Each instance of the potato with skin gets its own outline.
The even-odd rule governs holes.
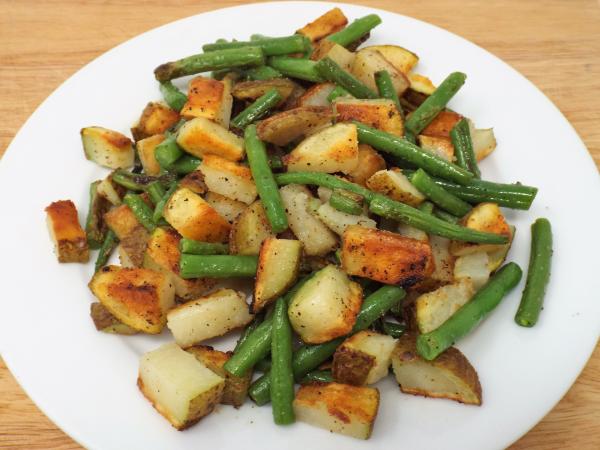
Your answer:
[[[305,343],[312,344],[323,343],[347,334],[352,330],[362,303],[362,289],[359,284],[351,281],[343,271],[334,265],[329,265],[318,272],[299,289],[289,303],[288,314],[292,327]]]
[[[371,48],[365,48],[357,52],[353,63],[352,74],[375,92],[378,92],[374,77],[375,73],[379,71],[385,70],[389,72],[394,88],[400,97],[410,85],[405,75],[394,67],[379,51]]]
[[[203,172],[197,169],[188,174],[180,180],[178,186],[184,188],[188,188],[193,192],[197,194],[205,194],[208,189],[204,181],[204,177]]]
[[[433,272],[420,282],[413,286],[413,289],[421,293],[429,292],[454,281],[454,271],[455,257],[449,252],[450,240],[439,236],[431,235],[428,240],[431,245],[434,268]]]
[[[231,254],[248,255],[258,255],[263,241],[270,236],[274,235],[264,209],[260,200],[258,200],[246,208],[235,220],[231,228],[229,239]]]
[[[499,234],[506,237],[510,240],[512,235],[511,229],[504,217],[498,205],[494,203],[480,203],[473,208],[466,216],[461,219],[460,224],[468,228],[479,231]],[[482,251],[491,252],[506,248],[506,244],[479,244],[467,242],[456,241],[452,241],[450,245],[450,252],[456,256],[461,256]]]
[[[324,107],[312,106],[300,106],[275,114],[257,123],[257,132],[258,136],[262,141],[274,144],[280,146],[284,146],[302,137],[331,124],[333,120],[333,112],[329,106]]]
[[[415,311],[417,324],[421,333],[427,333],[437,328],[447,320],[459,309],[471,299],[475,292],[475,288],[471,279],[461,279],[453,283],[443,286],[434,291],[426,293],[418,297],[415,302]]]
[[[138,122],[131,130],[131,132],[136,142],[142,139],[158,134],[162,134],[174,125],[180,120],[180,116],[178,112],[173,110],[163,103],[157,102],[151,102],[146,105]]]
[[[464,117],[454,111],[443,110],[422,130],[421,135],[428,136],[450,138],[450,132],[454,127],[454,126]]]
[[[332,373],[334,378],[337,382],[360,386],[367,384],[373,384],[387,376],[391,361],[391,356],[396,344],[396,339],[386,335],[367,330],[363,330],[346,339],[337,349],[333,358]]]
[[[155,157],[155,149],[165,138],[165,134],[158,134],[139,140],[136,144],[136,148],[143,168],[145,173],[152,176],[156,176],[160,174],[161,168]]]
[[[102,303],[94,302],[90,306],[90,315],[97,330],[103,332],[111,334],[130,335],[136,334],[138,331],[121,322],[113,315],[108,310]]]
[[[294,411],[297,420],[337,433],[360,439],[368,439],[371,435],[379,404],[379,391],[373,388],[352,386],[338,383],[311,383],[300,387],[293,402]]]
[[[157,334],[161,332],[166,322],[166,313],[174,306],[175,289],[170,279],[167,275],[147,269],[139,268],[123,268],[118,266],[110,265],[102,268],[95,274],[89,284],[91,291],[113,316],[123,323],[136,330],[151,334]]]
[[[229,121],[232,107],[231,82],[227,80],[221,81],[201,76],[198,76],[190,81],[188,92],[188,100],[181,110],[181,115],[187,119],[192,119],[198,117],[203,117],[213,121],[225,127],[229,127]]]
[[[248,167],[228,160],[219,156],[213,155],[206,155],[203,160],[199,168],[200,171],[203,175],[204,182],[210,191],[214,192],[234,200],[249,204],[253,203],[257,196],[257,190],[252,175],[251,171]]]
[[[231,94],[238,100],[252,102],[273,89],[277,90],[281,97],[281,99],[278,106],[283,105],[294,92],[298,86],[295,82],[287,78],[273,78],[275,79],[247,81],[236,83]]]
[[[47,224],[50,235],[53,242],[58,261],[62,263],[77,262],[87,262],[89,259],[89,248],[85,232],[79,223],[77,211],[74,203],[70,200],[62,200],[50,204],[45,210],[47,214]]]
[[[389,284],[411,285],[432,273],[433,269],[431,246],[427,243],[388,232],[354,225],[347,228],[342,237],[341,258],[343,270],[348,274],[362,277]]]
[[[122,265],[126,267],[141,267],[143,263],[144,254],[146,250],[147,243],[150,236],[148,232],[138,220],[130,208],[123,204],[110,210],[104,215],[104,219],[107,225],[115,234],[119,240],[119,254]]]
[[[183,430],[198,422],[201,418],[211,413],[222,398],[225,385],[225,380],[209,369],[191,354],[181,349],[174,342],[142,355],[140,361],[139,372],[137,384],[141,392],[152,404],[156,410],[168,420],[177,430]]]
[[[134,165],[134,152],[131,140],[119,132],[96,126],[81,128],[81,137],[85,155],[86,158],[104,167],[112,169],[128,168]]]
[[[225,384],[222,397],[220,401],[221,404],[231,405],[237,408],[243,405],[246,398],[248,389],[250,385],[252,377],[252,370],[249,370],[247,374],[241,377],[235,376],[229,373],[223,366],[232,356],[234,352],[221,352],[209,346],[205,346],[197,345],[185,350],[192,354],[204,365],[213,372],[225,380]]]
[[[214,154],[233,161],[238,161],[243,159],[245,155],[244,144],[243,139],[233,133],[226,128],[204,117],[197,117],[185,123],[179,130],[177,138],[177,144],[187,152],[199,158],[203,158],[207,154]]]
[[[404,136],[404,125],[402,117],[395,104],[392,100],[386,99],[363,99],[342,98],[334,100],[333,104],[337,122],[350,122],[355,120],[372,127],[400,137]]]
[[[313,21],[309,23],[302,28],[296,31],[296,33],[306,36],[313,42],[319,41],[325,37],[342,29],[348,22],[348,20],[341,10],[337,7],[330,10]]]
[[[191,239],[207,242],[226,242],[231,227],[227,221],[201,197],[190,190],[186,188],[179,188],[173,194],[165,205],[164,214],[165,220],[184,237]]]
[[[402,172],[401,169],[395,168],[387,170],[381,170],[373,174],[366,182],[366,186],[373,191],[386,195],[392,199],[415,207],[419,205],[425,200],[425,196],[420,192],[414,186]]]
[[[351,182],[365,186],[368,179],[375,173],[386,168],[386,163],[382,156],[370,146],[366,144],[359,144],[358,149],[358,162],[357,167],[348,173],[348,177]]]
[[[244,202],[237,201],[213,192],[208,192],[205,196],[206,202],[210,205],[224,218],[232,225],[240,215],[248,206]]]
[[[392,367],[397,381],[403,393],[435,398],[444,398],[467,404],[480,406],[482,402],[482,391],[477,372],[466,358],[458,349],[451,347],[432,361],[426,361],[417,354],[415,343],[416,337],[408,333],[400,337],[397,345],[392,354]]]

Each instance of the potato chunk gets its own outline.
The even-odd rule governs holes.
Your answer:
[[[342,238],[342,252],[341,257],[343,269],[350,275],[360,276],[384,283],[393,284],[411,285],[429,275],[433,270],[431,247],[428,243],[405,237],[390,232],[356,226],[351,226],[346,229]]]
[[[370,146],[366,144],[359,144],[358,149],[358,163],[356,168],[347,174],[350,181],[365,186],[368,179],[375,173],[386,168],[386,163],[382,156]]]
[[[104,219],[109,228],[115,233],[119,240],[119,254],[122,265],[126,267],[140,267],[142,266],[148,240],[150,236],[147,230],[143,227],[129,207],[126,205],[121,205],[110,210],[104,215]]]
[[[244,294],[230,289],[220,289],[208,295],[195,299],[178,306],[170,311],[167,316],[167,325],[179,345],[185,348],[211,338],[223,335],[232,330],[247,325],[254,317],[249,313]]]
[[[466,279],[470,279],[472,282],[476,291],[480,289],[488,281],[491,272],[489,255],[485,252],[478,252],[459,257],[456,259],[454,269],[454,278],[457,280]]]
[[[419,60],[418,56],[412,52],[402,47],[395,45],[379,45],[366,47],[364,49],[376,50],[400,72],[407,75],[412,70]]]
[[[322,222],[309,211],[309,202],[316,200],[305,186],[291,184],[283,187],[280,190],[281,197],[285,208],[290,228],[294,234],[303,244],[305,253],[310,256],[322,256],[333,250],[337,245],[337,239],[334,233]]]
[[[211,206],[224,218],[231,224],[233,224],[240,214],[249,206],[242,202],[234,200],[214,192],[208,192],[205,196],[206,202]]]
[[[455,257],[449,253],[450,240],[439,236],[431,235],[429,241],[431,246],[434,265],[435,267],[432,273],[413,287],[420,292],[428,292],[446,284],[454,282],[454,271]]]
[[[400,339],[392,354],[392,367],[397,381],[403,393],[436,398],[444,398],[468,404],[481,405],[482,397],[481,387],[477,373],[465,356],[457,348],[451,347],[432,361],[426,361],[418,355],[415,345],[415,335],[405,334]]]
[[[325,37],[342,29],[348,22],[348,20],[341,10],[337,7],[330,10],[313,21],[309,23],[302,28],[296,31],[297,34],[303,35],[309,38],[311,42],[315,42]]]
[[[372,190],[388,196],[393,199],[413,206],[417,206],[425,200],[425,196],[415,188],[399,168],[394,168],[389,170],[381,170],[372,175],[366,182],[367,187]]]
[[[374,77],[375,73],[382,70],[388,71],[392,79],[393,86],[400,97],[409,86],[409,82],[404,74],[398,70],[377,50],[370,48],[365,48],[357,52],[353,63],[352,72],[356,77],[375,92],[378,92]]]
[[[332,83],[322,83],[314,85],[305,92],[298,100],[298,106],[319,107],[329,107],[330,103],[327,99],[328,95],[332,92],[336,85]]]
[[[419,74],[412,72],[407,74],[410,84],[410,90],[414,91],[421,94],[430,95],[434,92],[436,88],[429,78]]]
[[[158,102],[150,102],[144,109],[138,122],[131,130],[134,140],[137,141],[158,134],[162,134],[178,122],[180,118],[179,113],[173,110],[166,105]]]
[[[368,228],[376,228],[376,222],[365,215],[354,215],[345,213],[334,208],[328,203],[324,203],[316,210],[317,217],[329,228],[337,234],[341,236],[348,227],[352,225],[359,225]]]
[[[159,175],[161,171],[161,167],[155,157],[155,149],[166,137],[162,134],[158,134],[139,140],[136,144],[137,151],[143,168],[146,174],[153,176]]]
[[[203,117],[197,117],[185,123],[180,129],[178,133],[177,142],[184,150],[193,155],[202,158],[207,154],[214,154],[223,157],[232,161],[238,161],[243,159],[245,154],[243,139],[239,137],[224,127]]]
[[[181,115],[187,119],[192,119],[198,117],[203,117],[213,121],[225,127],[229,127],[229,122],[233,100],[231,94],[230,84],[227,80],[221,81],[201,76],[191,79],[188,90],[188,100],[181,110]]]
[[[101,180],[96,189],[98,194],[103,197],[113,205],[116,206],[120,205],[122,202],[122,197],[125,193],[125,188],[115,183],[112,178],[112,172],[105,179]]]
[[[477,161],[481,161],[495,150],[497,144],[493,129],[492,128],[486,129],[476,129],[474,124],[470,119],[469,122],[470,133],[473,145],[473,149],[476,156]]]
[[[207,278],[183,279],[180,275],[179,261],[181,254],[179,247],[180,236],[173,229],[157,228],[150,237],[144,257],[143,267],[160,272],[170,276],[177,296],[183,299],[189,299],[194,298],[204,293],[216,285],[216,280]]]
[[[287,78],[273,78],[275,79],[249,81],[237,83],[234,87],[232,94],[237,99],[251,102],[257,99],[271,90],[276,89],[282,98],[279,103],[281,106],[294,92],[298,86],[295,82]]]
[[[383,131],[399,136],[404,136],[404,126],[402,117],[393,101],[388,99],[363,99],[341,98],[336,100],[333,104],[337,122],[349,122],[355,120]]]
[[[372,384],[387,376],[391,361],[391,355],[397,341],[389,336],[365,330],[357,333],[344,341],[338,348],[333,358],[332,374],[335,380],[341,383],[356,385]]]
[[[344,47],[327,39],[324,39],[317,43],[311,55],[311,60],[317,61],[326,58],[330,58],[344,70],[350,72],[355,58],[355,54]]]
[[[119,132],[96,126],[81,129],[81,135],[84,151],[86,158],[100,165],[111,169],[126,168],[131,167],[134,162],[134,152],[131,140]]]
[[[157,334],[161,332],[166,322],[166,313],[174,304],[175,289],[169,277],[164,274],[147,269],[139,268],[124,268],[117,266],[106,266],[95,274],[89,284],[90,289],[107,310],[121,322],[136,330],[151,334]]]
[[[427,333],[437,328],[447,320],[459,309],[471,299],[475,292],[473,284],[470,279],[461,279],[454,283],[443,286],[434,291],[419,296],[415,303],[415,307],[417,324],[421,333]]]
[[[222,398],[225,383],[224,379],[214,373],[192,355],[179,348],[176,344],[170,343],[143,355],[140,360],[139,372],[137,384],[140,390],[160,414],[164,416],[177,430],[182,430],[196,423],[203,417],[211,413]]]
[[[449,137],[418,135],[418,141],[421,148],[430,152],[450,162],[455,161],[454,147]]]
[[[76,208],[74,204],[71,200],[62,200],[50,204],[45,210],[47,214],[47,223],[50,235],[54,245],[56,254],[59,262],[63,263],[76,262],[87,262],[89,259],[89,249],[86,235],[79,222]]]
[[[273,233],[260,199],[247,207],[237,218],[232,225],[229,238],[230,244],[230,252],[233,254],[248,255],[258,255],[263,241],[274,234]]]
[[[280,146],[284,146],[323,127],[331,124],[333,120],[333,113],[330,107],[305,106],[301,106],[275,114],[259,122],[257,126],[257,134],[261,140]]]
[[[184,237],[196,240],[208,242],[226,242],[230,228],[229,223],[222,217],[201,197],[190,190],[186,188],[178,188],[165,205],[164,216],[167,221],[172,226]]]
[[[244,403],[252,377],[252,370],[249,370],[247,374],[242,377],[232,375],[223,368],[224,364],[229,360],[234,352],[223,352],[216,350],[209,346],[194,346],[187,349],[186,351],[194,355],[199,361],[216,374],[225,380],[225,384],[222,397],[219,403],[231,405],[237,408]]]
[[[99,331],[112,334],[129,335],[137,334],[138,331],[121,322],[113,315],[108,310],[102,303],[95,302],[90,305],[90,314],[96,328]]]
[[[302,244],[299,240],[281,239],[277,239],[273,237],[269,237],[263,241],[260,249],[253,300],[251,304],[251,312],[256,313],[265,307],[264,306],[273,301],[293,285],[296,280],[298,274],[302,252]]]
[[[299,289],[290,302],[288,313],[291,325],[305,343],[315,344],[325,342],[346,334],[351,331],[362,303],[362,289],[358,284],[350,280],[344,272],[334,265],[329,265],[318,272]]]
[[[198,168],[188,174],[180,180],[178,186],[184,188],[184,187],[189,189],[193,192],[197,194],[205,194],[208,190],[206,185],[204,181],[204,175]]]
[[[357,130],[355,124],[336,124],[306,138],[290,153],[283,158],[289,172],[307,171],[331,173],[338,172],[347,173],[355,169],[358,163],[358,145]]]
[[[352,386],[338,383],[314,383],[300,386],[293,403],[294,410],[297,420],[334,432],[360,439],[368,439],[371,435],[379,404],[379,391],[374,388]]]
[[[210,191],[214,192],[234,200],[243,202],[250,205],[257,197],[257,190],[249,168],[216,155],[206,155],[203,160],[199,169],[204,177],[204,182]]]
[[[427,136],[450,138],[450,132],[454,127],[463,117],[459,114],[453,111],[443,110],[428,124],[426,128],[422,130],[421,134]]]

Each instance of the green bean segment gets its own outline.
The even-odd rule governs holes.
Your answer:
[[[264,116],[282,100],[282,96],[277,89],[271,89],[259,98],[234,118],[232,119],[231,124],[239,129],[243,129],[248,125],[254,122]]]
[[[297,58],[278,56],[268,58],[268,65],[285,76],[302,80],[319,83],[324,81],[324,80],[316,69],[316,62],[312,60]]]
[[[373,91],[352,75],[344,70],[334,61],[330,57],[325,57],[317,62],[315,67],[321,77],[329,81],[333,82],[342,87],[353,96],[360,99],[374,99],[379,96]]]
[[[187,102],[188,100],[187,96],[182,92],[169,80],[160,83],[160,90],[166,103],[168,104],[170,108],[174,110],[179,112]]]
[[[419,168],[410,178],[411,183],[422,193],[434,203],[441,208],[456,216],[462,217],[470,211],[471,207],[468,203],[455,196],[436,184],[426,172]]]
[[[270,373],[271,383],[270,393],[272,406],[273,417],[276,424],[284,425],[294,423],[295,417],[292,405],[295,393],[294,388],[294,376],[292,370],[292,331],[287,312],[287,302],[284,297],[280,297],[276,302],[273,317],[271,355],[271,369]]]
[[[361,215],[363,212],[363,207],[360,202],[346,194],[345,195],[345,191],[339,190],[334,190],[329,200],[329,204],[334,208],[342,212],[353,215]]]
[[[124,196],[123,201],[131,210],[136,217],[139,222],[150,232],[154,231],[156,225],[153,219],[153,212],[151,208],[142,199],[138,194],[128,193]]]
[[[396,90],[393,84],[392,78],[387,70],[383,70],[375,73],[375,80],[379,93],[380,97],[388,99],[393,101],[396,107],[402,118],[404,118],[404,111],[402,107]]]
[[[340,45],[346,47],[360,39],[382,22],[380,17],[375,14],[371,14],[358,19],[357,19],[345,28],[327,37],[327,39]]]
[[[176,135],[169,133],[162,142],[158,144],[154,150],[155,157],[161,168],[167,170],[185,153],[180,148],[176,141]]]
[[[273,37],[262,37],[254,39],[250,41],[239,41],[215,43],[211,44],[206,44],[202,47],[205,52],[210,52],[229,49],[237,49],[251,47],[260,47],[265,56],[285,55],[295,53],[304,53],[310,46],[310,42],[305,36],[299,35],[291,35],[291,36],[271,38]]]
[[[450,133],[451,140],[455,151],[455,155],[458,165],[471,172],[477,178],[481,178],[481,174],[477,164],[477,162],[473,147],[469,125],[467,119],[463,118],[454,126]]]
[[[258,261],[258,256],[234,255],[204,255],[182,254],[180,261],[180,274],[183,279],[209,277],[214,278],[237,277],[254,277],[256,273]]]
[[[334,100],[340,97],[345,97],[347,96],[352,97],[352,96],[347,90],[340,86],[335,86],[335,88],[328,94],[327,98],[328,102],[332,103]]]
[[[315,382],[322,382],[326,383],[334,381],[332,373],[330,370],[316,370],[310,372],[300,380],[300,384],[307,384]]]
[[[100,248],[95,264],[95,270],[96,272],[104,266],[105,266],[112,252],[118,243],[118,239],[115,234],[112,230],[108,229],[103,242]]]
[[[202,242],[186,238],[182,238],[180,241],[179,246],[181,253],[200,255],[217,255],[222,254],[224,255],[229,253],[229,247],[227,244],[219,243]]]

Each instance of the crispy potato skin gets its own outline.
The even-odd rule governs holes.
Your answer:
[[[494,203],[481,203],[476,206],[464,217],[460,221],[461,225],[471,229],[486,232],[499,234],[506,237],[510,240],[512,239],[512,231],[505,219],[498,205]],[[481,251],[495,251],[506,247],[506,244],[497,245],[477,244],[468,242],[456,241],[452,241],[450,245],[450,253],[456,256],[460,256]]]
[[[121,322],[109,312],[103,304],[98,302],[95,302],[90,305],[90,315],[97,330],[108,333],[124,335],[132,335],[137,333],[137,331]]]
[[[139,222],[130,208],[126,205],[121,205],[112,209],[105,214],[104,219],[109,228],[114,232],[119,239],[119,244],[121,259],[124,266],[137,267],[141,267],[143,263],[144,253],[146,250],[147,243],[150,236],[148,232]]]
[[[240,82],[235,84],[232,91],[232,96],[239,100],[253,101],[265,94],[272,89],[276,89],[278,91],[282,98],[278,105],[283,105],[296,89],[298,85],[290,79],[284,78],[276,78],[269,80],[260,80]]]
[[[402,118],[397,108],[392,100],[384,99],[378,99],[374,100],[366,99],[347,99],[343,98],[334,102],[334,110],[337,117],[337,122],[347,122],[355,120],[383,131],[399,136],[404,136],[404,126]]]
[[[411,285],[432,273],[433,269],[431,247],[428,243],[405,237],[390,232],[355,226],[349,226],[342,237],[342,268],[349,274],[363,277],[388,284]]]
[[[180,117],[178,113],[162,103],[155,102],[151,102],[146,105],[143,111],[137,125],[132,128],[131,131],[135,141],[137,141],[158,134],[162,134],[179,121]]]
[[[196,117],[203,117],[218,122],[225,94],[225,84],[221,81],[201,76],[198,76],[190,81],[188,92],[188,100],[181,110],[181,115],[188,120]]]
[[[332,371],[333,378],[337,381],[343,383],[357,386],[361,386],[365,384],[370,370],[375,365],[375,357],[356,349],[346,347],[342,345],[336,351],[333,362]]]
[[[230,249],[231,254],[250,255],[259,255],[261,245],[264,240],[273,234],[261,201],[256,201],[245,209],[237,218],[232,225],[229,237]]]
[[[184,187],[189,189],[193,192],[197,194],[205,194],[207,191],[207,187],[204,181],[204,177],[201,171],[198,169],[186,175],[179,183],[179,187]]]
[[[296,31],[297,34],[301,34],[309,38],[311,42],[315,42],[342,29],[348,22],[348,20],[341,10],[336,7],[327,12],[312,22],[309,23],[302,28]]]
[[[70,200],[61,200],[50,204],[46,209],[48,226],[51,237],[54,242],[58,261],[62,263],[77,262],[87,262],[89,259],[89,249],[85,232],[79,223],[77,211],[74,203]]]
[[[156,148],[165,138],[164,134],[158,134],[139,140],[136,144],[137,151],[144,170],[148,175],[155,176],[159,174],[161,170],[160,166],[155,157],[154,152]]]
[[[450,132],[457,122],[464,118],[461,115],[452,111],[443,110],[438,114],[426,128],[422,130],[421,134],[425,136],[442,137],[450,138]]]
[[[330,107],[301,106],[284,111],[273,115],[259,122],[257,126],[257,133],[260,139],[266,142],[281,146],[286,145],[295,140],[331,123],[333,119],[333,113]]]
[[[382,156],[370,146],[366,144],[359,144],[358,149],[358,166],[347,174],[350,181],[366,187],[366,181],[375,173],[386,168],[386,163]]]

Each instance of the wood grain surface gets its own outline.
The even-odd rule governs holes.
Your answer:
[[[458,34],[490,51],[516,68],[540,88],[560,109],[570,121],[586,144],[596,163],[600,167],[600,3],[593,1],[448,0],[409,1],[380,0],[353,2],[397,12],[426,21]],[[81,67],[110,48],[140,33],[174,20],[213,9],[247,3],[240,0],[139,1],[131,0],[79,1],[69,0],[19,1],[0,0],[0,152],[1,156],[23,122],[56,87]],[[510,450],[575,449],[600,449],[600,348],[598,347],[575,384],[561,401],[538,425],[512,446]],[[76,449],[81,448],[47,419],[29,399],[0,359],[0,448],[21,449]]]

